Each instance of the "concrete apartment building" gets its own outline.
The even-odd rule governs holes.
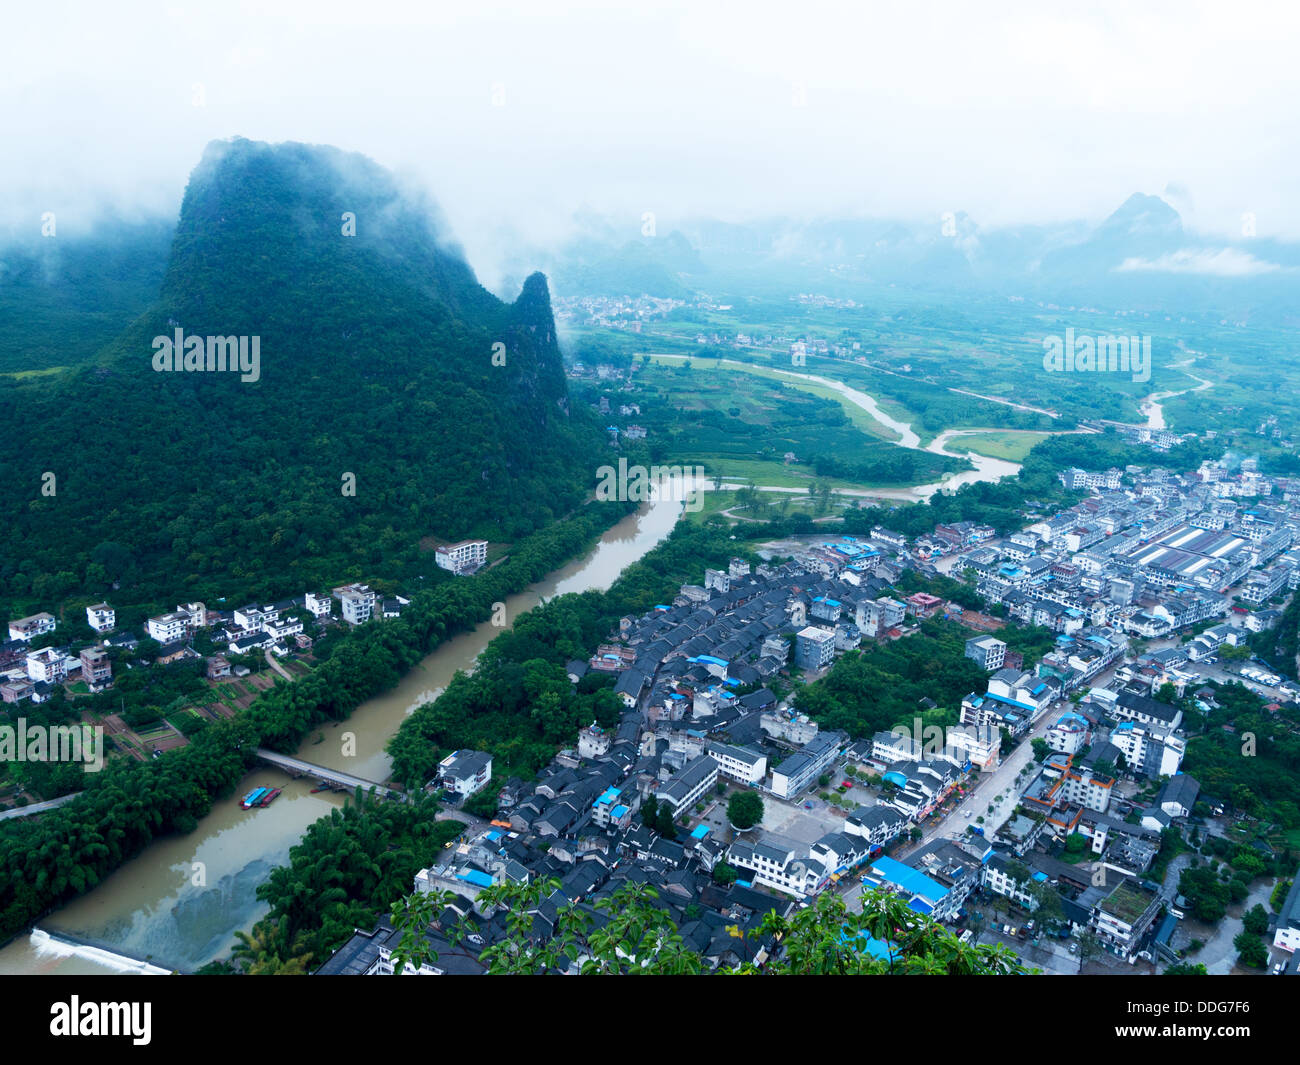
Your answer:
[[[41,612],[25,618],[9,621],[9,639],[29,642],[36,637],[55,630],[57,622],[53,615],[46,612]]]
[[[110,632],[115,626],[115,610],[106,603],[101,603],[86,607],[87,622],[92,629],[99,633]]]
[[[353,625],[363,624],[371,619],[377,594],[366,585],[354,583],[333,589],[332,596],[340,601],[343,619]]]
[[[67,674],[65,654],[53,648],[45,648],[28,653],[26,659],[26,668],[28,679],[35,683],[58,683],[63,681]]]
[[[466,540],[453,544],[438,546],[435,551],[435,561],[439,567],[459,575],[471,574],[486,563],[488,540]]]
[[[831,663],[834,657],[836,636],[834,630],[815,626],[807,626],[798,632],[796,640],[795,662],[801,669],[817,670]]]
[[[656,792],[656,798],[661,803],[668,803],[676,815],[683,813],[707,794],[717,781],[719,765],[710,755],[701,755],[692,760]]]
[[[767,771],[767,756],[750,747],[744,747],[713,741],[709,741],[706,746],[707,753],[717,762],[719,774],[738,782],[749,785],[756,785],[765,778]]]
[[[82,678],[92,692],[100,691],[111,683],[112,677],[112,666],[107,652],[98,648],[86,648],[81,651],[79,656],[82,670]]]
[[[771,792],[780,798],[792,798],[801,792],[832,766],[842,751],[847,737],[841,732],[820,732],[814,738],[772,770]]]
[[[463,798],[467,798],[485,787],[492,778],[492,756],[488,753],[469,750],[459,750],[449,755],[440,762],[437,780],[445,788]]]
[[[1007,647],[1006,643],[991,636],[979,636],[966,640],[964,655],[977,663],[983,669],[990,672],[1000,670],[1003,665]]]

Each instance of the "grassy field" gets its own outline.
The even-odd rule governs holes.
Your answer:
[[[723,373],[740,372],[764,378],[839,404],[855,427],[871,436],[891,443],[899,440],[899,434],[875,419],[866,411],[835,390],[823,385],[782,376],[772,369],[753,364],[733,365],[718,359],[706,359],[657,354],[649,356],[652,362],[670,366],[678,366],[689,360],[693,368]],[[882,409],[901,422],[909,422],[915,415],[898,404],[879,400]]]
[[[832,501],[829,509],[802,494],[760,493],[756,503],[749,502],[746,491],[708,491],[703,494],[703,507],[697,512],[686,512],[686,520],[699,524],[719,513],[741,533],[749,521],[766,521],[779,517],[807,512],[815,519],[839,515],[842,510],[857,501],[842,498]]]
[[[55,366],[47,368],[6,372],[0,375],[10,377],[17,379],[24,379],[54,375],[62,373],[69,368],[65,366]]]
[[[792,381],[761,367],[720,366],[716,359],[690,360],[654,355],[636,377],[636,391],[627,398],[640,408],[632,417],[648,431],[648,442],[656,462],[705,467],[712,477],[720,473],[727,480],[798,489],[822,481],[839,490],[876,491],[932,482],[966,467],[965,459],[933,455],[915,448],[902,448],[881,436],[881,423],[828,387]]]
[[[947,450],[956,453],[967,451],[994,458],[1015,462],[1023,462],[1031,449],[1052,434],[1028,432],[990,431],[948,439],[946,445]]]
[[[834,490],[875,490],[898,486],[865,484],[832,477],[818,477],[811,467],[800,464],[787,465],[782,462],[738,459],[728,456],[707,456],[695,456],[695,460],[707,470],[711,481],[720,472],[725,483],[742,483],[752,481],[754,485],[784,487],[805,490],[811,484],[829,484]]]

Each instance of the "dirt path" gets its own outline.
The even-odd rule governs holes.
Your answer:
[[[282,677],[291,682],[296,678],[277,660],[273,656],[269,650],[265,652],[265,657],[268,664],[274,670]]]

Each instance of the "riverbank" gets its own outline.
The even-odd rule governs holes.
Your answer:
[[[954,491],[965,485],[999,480],[1018,475],[1022,463],[969,448],[955,451],[948,447],[954,440],[989,434],[996,439],[1022,433],[1040,438],[1087,431],[1077,429],[1052,431],[970,427],[946,430],[925,445],[911,423],[902,421],[888,413],[875,397],[837,381],[816,375],[787,370],[757,366],[738,360],[722,358],[704,359],[656,353],[649,358],[667,363],[698,362],[704,367],[726,365],[745,372],[812,385],[821,395],[834,395],[841,401],[859,426],[894,445],[968,462],[973,468],[947,475],[938,481],[909,487],[864,489],[838,488],[837,493],[843,496],[894,502],[927,502],[940,492]],[[759,491],[798,494],[806,490],[778,485],[757,485]],[[861,425],[864,417],[872,423],[870,429]]]
[[[238,930],[249,930],[269,909],[256,898],[256,889],[276,866],[287,862],[290,851],[313,822],[344,803],[344,795],[311,792],[310,780],[293,781],[274,770],[259,768],[242,776],[229,796],[217,800],[192,832],[159,838],[85,894],[64,904],[40,924],[47,930],[108,945],[130,955],[189,972],[228,952]],[[375,780],[386,780],[391,762],[384,749],[404,717],[447,685],[457,671],[470,671],[487,643],[538,602],[564,592],[609,588],[618,575],[668,535],[682,511],[681,501],[653,501],[606,530],[582,555],[505,599],[504,627],[487,620],[446,640],[405,673],[396,686],[361,703],[346,722],[310,729],[297,747],[299,758]],[[48,951],[25,934],[0,951],[0,971],[18,973],[44,972],[50,962]],[[237,797],[262,784],[285,787],[285,793],[267,810],[241,811]],[[77,954],[79,965],[94,962]],[[117,970],[91,967],[97,973]]]

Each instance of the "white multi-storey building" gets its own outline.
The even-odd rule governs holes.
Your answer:
[[[992,770],[999,764],[1002,737],[999,729],[991,725],[977,725],[955,726],[947,730],[948,750],[963,755],[973,766],[985,771]]]
[[[829,882],[829,872],[819,861],[810,857],[800,857],[791,849],[768,841],[752,844],[738,839],[729,848],[727,854],[729,862],[752,875],[752,881],[801,898],[816,894]]]
[[[439,763],[438,780],[443,786],[464,798],[473,794],[485,787],[492,777],[492,756],[488,753],[469,750],[454,751]]]
[[[266,631],[268,626],[278,622],[280,611],[273,606],[260,606],[253,604],[237,609],[233,612],[233,620],[240,627],[251,632]]]
[[[106,603],[102,603],[86,607],[87,622],[91,628],[100,633],[111,631],[115,626],[115,610]]]
[[[466,540],[454,544],[438,546],[435,551],[435,560],[437,565],[458,575],[475,571],[486,563],[488,540]]]
[[[191,615],[187,612],[176,611],[149,618],[146,623],[146,630],[149,637],[162,644],[167,644],[186,639],[192,632]]]
[[[973,659],[983,670],[992,671],[1000,670],[1003,666],[1007,647],[1006,643],[991,636],[979,636],[966,640],[964,656]]]
[[[710,755],[702,755],[692,760],[655,793],[659,803],[668,803],[676,814],[683,813],[706,794],[716,783],[718,774],[718,764]]]
[[[66,657],[63,652],[47,647],[27,654],[26,659],[27,676],[32,682],[58,683],[63,681],[67,674]]]
[[[819,669],[829,664],[834,658],[836,636],[834,630],[811,625],[799,630],[796,639],[795,661],[800,668],[814,670]]]
[[[318,593],[306,592],[304,599],[305,607],[315,618],[329,617],[332,611],[332,600],[330,595],[323,592]]]
[[[45,611],[25,618],[9,621],[9,639],[29,642],[36,637],[52,631],[56,628],[57,622],[53,616]]]
[[[354,625],[361,624],[369,621],[373,613],[376,595],[368,586],[355,583],[333,589],[333,596],[340,601],[344,620]]]
[[[304,626],[301,620],[290,618],[286,618],[276,621],[270,621],[264,624],[263,631],[275,641],[280,642],[286,638],[303,632]]]
[[[1087,719],[1080,715],[1071,711],[1066,711],[1046,731],[1043,738],[1052,750],[1072,755],[1076,754],[1089,742],[1091,727]]]
[[[1143,727],[1131,721],[1119,723],[1110,733],[1109,741],[1123,752],[1128,767],[1135,772],[1154,778],[1165,776],[1171,777],[1178,773],[1185,753],[1186,746],[1184,740],[1167,730]]]
[[[752,748],[736,746],[719,742],[711,741],[706,745],[707,753],[717,762],[719,774],[744,784],[755,785],[763,780],[767,771],[767,756]]]

